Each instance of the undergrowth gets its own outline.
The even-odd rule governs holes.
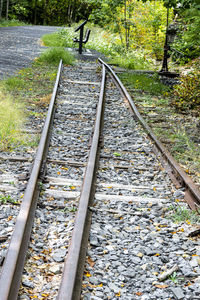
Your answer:
[[[95,50],[105,55],[110,59],[110,63],[115,64],[130,69],[146,69],[150,68],[150,64],[152,61],[149,54],[142,51],[136,50],[138,51],[133,50],[125,54],[120,39],[119,35],[111,33],[102,29],[102,28],[92,26],[92,24],[87,23],[87,28],[91,28],[91,34],[89,40],[86,45],[82,45],[88,49]],[[54,47],[63,47],[78,48],[78,44],[73,42],[75,37],[79,37],[79,33],[75,33],[75,28],[78,26],[75,24],[71,27],[67,27],[55,33],[51,34],[47,34],[42,37],[42,40],[45,46]]]
[[[54,83],[56,78],[58,65],[52,64],[48,64],[41,62],[35,61],[31,67],[20,70],[17,75],[8,78],[1,81],[0,86],[0,150],[8,151],[12,150],[20,145],[24,145],[30,147],[38,145],[38,137],[32,137],[22,132],[22,127],[26,119],[31,112],[31,109],[35,109],[36,106],[44,107],[48,105],[51,98]],[[27,105],[29,106],[29,111],[25,110]],[[37,118],[44,117],[37,114]]]
[[[177,206],[170,206],[169,208],[170,214],[169,218],[173,220],[173,222],[177,223],[184,222],[188,223],[188,224],[192,223],[193,224],[198,224],[196,223],[200,222],[200,216],[196,213],[198,212],[193,211],[190,209],[184,208],[186,207],[182,207],[179,205],[175,205]]]
[[[1,19],[0,22],[0,27],[4,27],[17,26],[24,26],[28,24],[25,24],[25,23],[14,19],[12,20]]]
[[[120,78],[126,86],[128,86],[129,89],[138,89],[142,91],[147,92],[154,95],[165,94],[169,92],[169,88],[161,83],[158,78],[156,74],[155,74],[151,76],[145,74],[131,73],[127,72],[123,72],[123,73],[119,75]]]
[[[19,144],[23,141],[23,137],[20,133],[20,129],[22,124],[23,124],[24,119],[23,108],[23,104],[18,101],[14,100],[14,98],[6,92],[4,87],[0,84],[0,149],[3,150],[9,149]]]

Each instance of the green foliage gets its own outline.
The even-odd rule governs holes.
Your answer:
[[[138,89],[155,95],[164,94],[169,91],[169,88],[162,84],[157,77],[157,75],[150,76],[145,74],[131,73],[124,73],[118,76],[120,77],[120,78],[129,88],[134,89]]]
[[[185,63],[195,58],[200,56],[200,30],[199,32],[200,24],[200,4],[196,1],[193,2],[189,1],[188,0],[187,7],[185,2],[185,9],[181,8],[179,12],[181,18],[180,21],[180,26],[178,34],[172,46],[172,55],[173,59],[176,60],[181,63]],[[174,48],[175,51],[173,51]]]
[[[10,195],[0,195],[0,204],[7,204],[8,203],[17,204],[18,202],[13,199],[12,199]]]
[[[162,59],[166,25],[166,10],[161,1],[148,2],[144,3],[142,1],[132,0],[120,1],[104,0],[100,9],[93,11],[90,17],[91,20],[110,31],[119,35],[120,41],[123,51],[140,50],[151,51],[155,59]],[[170,20],[172,20],[172,10],[170,10]]]
[[[24,82],[21,78],[17,77],[9,77],[5,82],[5,84],[7,88],[8,91],[10,91],[14,89],[18,89],[19,90],[23,88]]]
[[[196,74],[190,73],[190,74],[182,76],[180,80],[180,84],[175,86],[174,87],[174,93],[175,97],[172,101],[172,103],[177,109],[184,110],[189,108],[189,109],[197,107],[199,107],[200,103],[200,73]]]
[[[38,144],[38,136],[36,137],[31,135],[23,134],[21,129],[26,117],[24,108],[25,104],[29,105],[29,108],[36,105],[41,106],[47,106],[51,98],[51,95],[56,77],[58,65],[51,64],[35,61],[31,67],[19,71],[17,76],[8,78],[5,80],[1,81],[0,88],[0,150],[11,150],[18,146],[23,145],[30,147],[36,147]],[[34,116],[38,118],[43,117],[39,114]]]
[[[17,20],[13,19],[9,20],[1,19],[0,22],[0,27],[4,27],[17,26],[22,26],[27,25],[23,22],[21,22]]]
[[[62,59],[63,63],[69,65],[73,63],[74,57],[68,51],[61,47],[55,47],[47,49],[45,52],[44,51],[38,59],[39,62],[46,62],[50,64],[58,64],[61,59]]]
[[[7,204],[8,203],[17,204],[19,203],[12,198],[11,197],[10,195],[0,195],[0,204]]]
[[[121,67],[129,69],[138,70],[136,69],[142,70],[146,69],[146,70],[150,68],[151,62],[151,61],[148,54],[145,54],[145,51],[141,51],[137,50],[139,51],[131,51],[121,56],[117,55],[113,58],[110,61],[111,64],[115,64]]]

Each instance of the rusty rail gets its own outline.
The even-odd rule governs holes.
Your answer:
[[[15,226],[14,230],[3,267],[0,279],[0,300],[16,300],[18,296],[18,293],[21,281],[21,276],[23,271],[25,259],[31,232],[37,201],[39,195],[38,180],[42,164],[45,158],[49,142],[50,132],[50,128],[52,124],[55,108],[54,106],[62,68],[62,61],[60,61],[56,81],[54,87],[52,96],[48,111],[37,152],[32,171],[25,192],[18,217],[17,217]]]
[[[154,143],[156,147],[159,154],[163,159],[165,163],[165,167],[170,174],[173,180],[177,182],[186,189],[185,194],[185,201],[187,202],[191,209],[196,210],[200,207],[200,192],[197,187],[188,175],[184,171],[177,162],[171,155],[161,142],[157,138],[154,134],[151,129],[146,123],[140,114],[131,97],[122,83],[118,77],[109,65],[99,58],[99,62],[106,67],[106,68],[111,74],[115,82],[122,92],[124,96],[128,101],[133,112],[142,125],[143,127]]]
[[[91,199],[92,189],[93,182],[95,173],[95,168],[97,161],[97,156],[99,144],[101,127],[102,125],[103,114],[104,92],[105,88],[106,74],[105,68],[103,65],[102,74],[102,78],[101,87],[98,106],[97,111],[95,124],[91,147],[90,151],[85,175],[80,197],[78,210],[76,215],[75,224],[71,240],[68,254],[66,258],[65,263],[61,284],[58,295],[57,300],[69,300],[80,299],[81,287],[81,280],[83,273],[83,268],[85,259],[84,255],[80,258],[82,249],[84,246],[83,239],[87,240],[84,235],[87,235],[85,228],[87,225],[88,206]],[[79,270],[82,269],[82,272]]]

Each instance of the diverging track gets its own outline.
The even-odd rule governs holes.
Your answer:
[[[124,92],[123,96],[116,87],[117,79],[113,80],[110,76],[106,79],[106,68],[101,60],[102,74],[97,72],[97,64],[79,63],[74,67],[64,68],[59,86],[59,74],[62,68],[60,63],[59,71],[43,133],[30,177],[1,274],[0,293],[2,300],[28,299],[69,300],[82,298],[86,300],[115,299],[165,299],[186,296],[189,290],[186,279],[185,269],[194,279],[199,267],[193,263],[189,269],[193,256],[197,254],[196,244],[186,238],[179,226],[166,219],[167,210],[173,203],[175,191],[179,180],[187,191],[191,206],[198,207],[199,193],[187,177],[181,177],[181,170],[178,165],[173,165],[173,160],[158,141],[152,142],[142,128],[137,119],[141,117],[136,112],[134,117],[131,110],[135,110],[133,102],[131,109],[128,101],[130,96]],[[158,276],[164,271],[173,269],[183,278],[178,290],[169,282],[164,286],[158,282],[163,279]],[[171,180],[154,153],[155,143],[170,171],[176,179],[174,187]],[[190,291],[193,299],[199,291]],[[145,130],[150,130],[144,123]],[[159,293],[164,288],[166,293]],[[187,257],[183,255],[187,249]],[[195,199],[195,205],[190,199]],[[147,132],[152,137],[153,133]]]

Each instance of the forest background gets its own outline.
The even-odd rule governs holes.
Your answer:
[[[166,19],[167,11],[166,7],[170,7],[169,16],[169,24],[174,24],[172,31],[172,35],[177,36],[173,42],[172,50],[174,58],[184,62],[188,61],[199,56],[200,26],[200,0],[151,0],[153,1],[142,0],[67,0],[0,0],[0,18],[18,20],[31,24],[55,25],[60,26],[64,25],[69,26],[82,20],[86,19],[90,21],[94,24],[98,25],[118,35],[119,39],[114,40],[116,51],[124,53],[124,50],[128,51],[131,49],[143,50],[147,52],[151,52],[156,59],[162,59],[166,27]]]

